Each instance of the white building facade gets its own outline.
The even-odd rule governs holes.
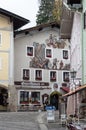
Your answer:
[[[69,40],[60,40],[59,37],[60,26],[56,23],[48,23],[50,24],[41,25],[31,28],[20,31],[15,33],[14,53],[14,86],[16,89],[15,94],[16,92],[16,106],[30,106],[30,104],[34,105],[35,106],[41,106],[45,101],[47,98],[49,104],[54,105],[53,99],[55,96],[56,102],[56,109],[58,109],[59,103],[59,97],[62,93],[66,93],[66,91],[69,85],[69,81],[70,61]]]

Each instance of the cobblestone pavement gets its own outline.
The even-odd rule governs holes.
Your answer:
[[[61,130],[66,130],[65,126],[62,127],[61,123],[60,122],[58,113],[56,110],[55,115],[55,121],[53,122],[47,122],[47,112],[0,112],[0,130],[58,130],[56,129]]]
[[[45,125],[46,125],[48,130],[67,130],[66,126],[64,124],[62,127],[61,120],[59,118],[59,112],[57,111],[55,111],[55,121],[50,122],[52,121],[48,122],[47,119],[47,111],[45,114],[42,118],[43,118],[43,121]]]
[[[35,113],[31,112],[6,112],[2,113],[1,111],[0,116],[0,130],[40,130],[39,125],[37,120],[38,112],[33,112]]]

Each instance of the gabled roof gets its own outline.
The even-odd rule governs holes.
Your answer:
[[[49,27],[55,28],[54,27],[60,28],[60,24],[56,22],[49,22],[51,23],[42,24],[29,28],[22,30],[17,31],[16,30],[15,35],[18,34],[24,33],[27,34],[31,31],[37,30],[40,31],[44,28]]]
[[[17,15],[13,13],[8,11],[1,8],[0,9],[0,14],[4,15],[10,18],[10,21],[13,21],[14,26],[13,24],[14,28],[14,30],[16,30],[23,26],[29,22],[31,22],[29,20]]]

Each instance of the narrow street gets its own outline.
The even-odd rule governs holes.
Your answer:
[[[65,127],[62,127],[59,121],[58,114],[54,115],[56,116],[56,121],[51,123],[48,123],[46,117],[46,112],[1,112],[0,115],[0,130],[57,130],[58,127],[58,130],[65,130]]]

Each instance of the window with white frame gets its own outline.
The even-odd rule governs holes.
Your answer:
[[[29,80],[29,74],[30,76],[29,72],[30,73],[29,70],[30,69],[23,69],[23,80]]]
[[[29,102],[29,92],[27,91],[20,91],[20,104],[28,104]]]
[[[40,92],[31,92],[31,103],[34,104],[39,104],[40,102]]]
[[[46,49],[46,57],[51,58],[52,56],[52,50],[50,49]]]
[[[56,72],[54,71],[50,71],[50,81],[56,81]]]
[[[63,50],[63,59],[68,59],[68,51],[67,50]]]
[[[27,46],[27,56],[33,56],[33,47],[31,47]]]
[[[42,80],[42,70],[36,70],[35,73],[35,79],[38,80]]]
[[[69,72],[63,72],[63,81],[65,82],[69,82]]]

